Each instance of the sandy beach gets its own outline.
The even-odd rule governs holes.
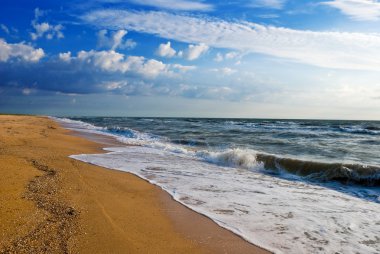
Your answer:
[[[164,191],[131,174],[107,169],[68,158],[69,154],[100,153],[103,146],[112,144],[116,145],[114,140],[103,137],[95,137],[96,142],[87,139],[77,133],[62,128],[56,123],[47,117],[0,115],[0,156],[1,160],[0,195],[0,253],[268,253],[232,233],[220,227],[209,219],[196,213],[176,202]]]

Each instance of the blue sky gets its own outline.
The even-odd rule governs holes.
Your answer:
[[[192,1],[188,0],[133,0],[53,1],[5,0],[0,3],[0,108],[1,112],[64,115],[172,116],[290,118],[365,119],[380,119],[380,2],[372,0],[323,0],[319,1],[267,0]]]

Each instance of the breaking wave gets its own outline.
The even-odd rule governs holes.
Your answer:
[[[329,181],[338,181],[347,184],[353,183],[368,186],[380,186],[380,167],[368,165],[356,164],[334,163],[311,161],[280,157],[274,155],[261,153],[250,149],[229,149],[221,152],[199,151],[196,155],[211,163],[214,163],[223,166],[243,168],[251,170],[265,170],[274,173],[288,173],[303,177],[312,180],[316,180],[324,182]]]

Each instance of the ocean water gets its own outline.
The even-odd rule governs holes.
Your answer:
[[[249,241],[276,253],[380,253],[380,122],[360,121],[274,120],[228,119],[152,118],[113,118],[97,117],[89,118],[55,119],[68,128],[113,136],[127,146],[107,148],[108,153],[95,155],[73,155],[72,158],[109,168],[133,173],[164,189],[176,200],[192,209],[209,217],[220,225],[234,232]]]

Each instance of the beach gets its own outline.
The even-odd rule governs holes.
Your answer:
[[[107,169],[69,158],[70,155],[103,153],[102,147],[118,144],[111,138],[93,135],[92,142],[79,134],[61,127],[54,121],[46,117],[32,116],[16,116],[0,115],[0,156],[1,160],[0,197],[0,253],[268,253],[218,225],[206,217],[194,212],[173,200],[166,192],[142,179],[129,173]]]

